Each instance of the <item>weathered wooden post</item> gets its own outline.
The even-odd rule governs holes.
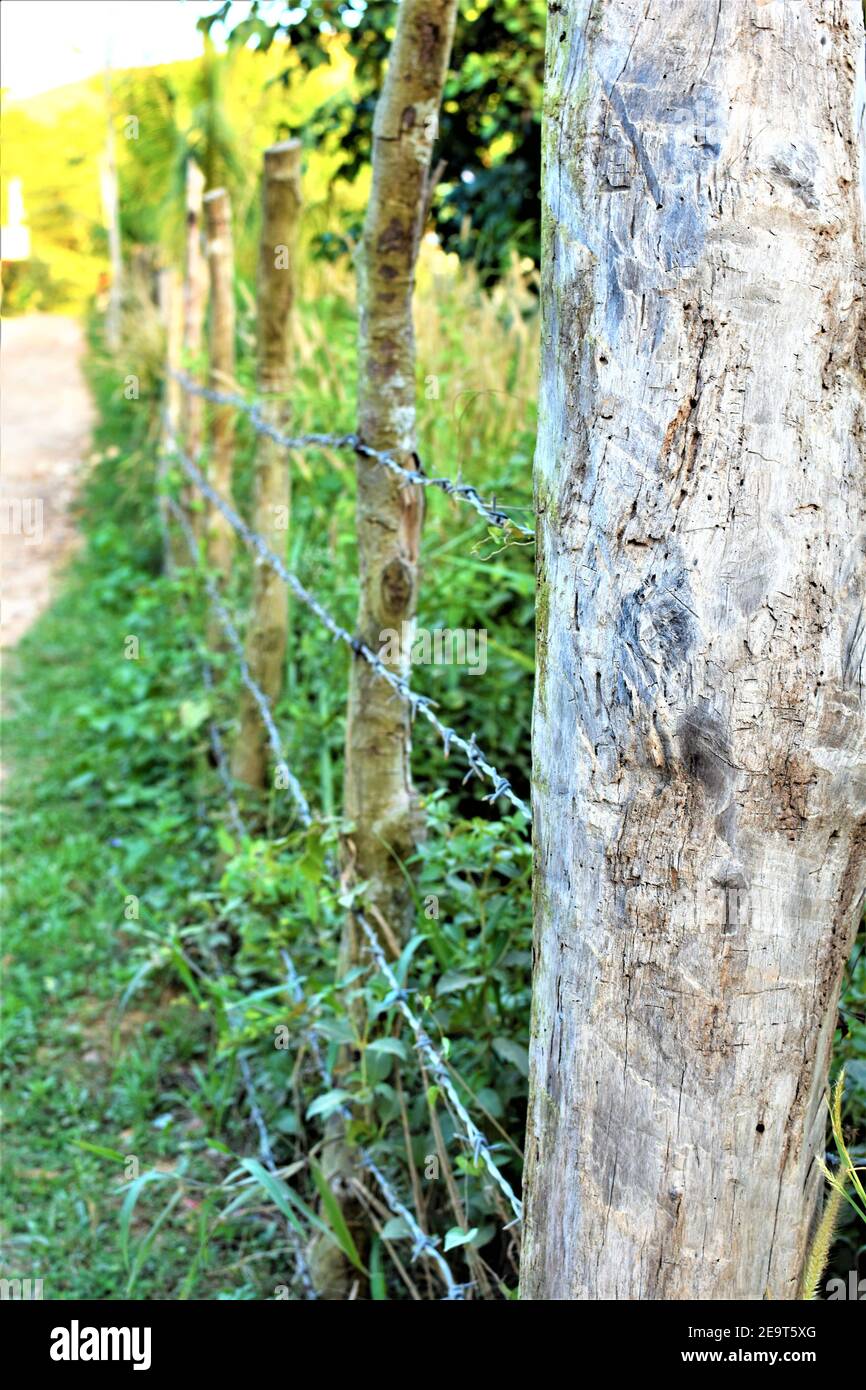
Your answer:
[[[186,172],[186,203],[183,344],[184,365],[188,369],[196,364],[201,353],[207,292],[207,270],[202,243],[204,175],[198,165],[190,158]],[[202,441],[203,399],[189,392],[183,392],[181,427],[185,449],[191,459],[197,463]]]
[[[430,163],[455,24],[456,0],[404,0],[398,10],[391,56],[374,120],[373,179],[364,228],[359,269],[359,386],[358,429],[362,441],[412,467],[416,443],[416,398],[413,299],[416,261],[427,205]],[[344,808],[355,828],[353,838],[358,876],[368,882],[370,899],[398,936],[408,932],[414,907],[402,865],[415,848],[415,818],[410,767],[411,735],[409,711],[365,661],[357,659],[351,669],[347,723]],[[399,655],[388,663],[398,676],[410,676],[411,637],[417,605],[418,562],[423,511],[422,489],[401,484],[393,472],[360,457],[357,466],[357,525],[360,575],[359,636],[374,652],[383,648],[385,629],[402,634]]]
[[[259,259],[257,333],[258,383],[264,419],[277,426],[284,424],[290,412],[286,396],[291,384],[296,286],[297,235],[301,203],[301,144],[297,139],[274,145],[265,151],[262,194],[262,223]],[[254,573],[252,607],[245,653],[251,674],[272,704],[282,689],[287,635],[288,607],[286,587],[271,568],[257,558]],[[288,452],[266,436],[258,437],[255,478],[254,527],[278,554],[285,546],[290,504],[290,461]],[[267,767],[266,735],[256,703],[244,687],[239,729],[232,757],[233,776],[253,786],[264,785]]]
[[[204,195],[207,257],[210,281],[210,387],[220,391],[232,391],[235,386],[235,318],[233,272],[233,248],[230,198],[226,189],[214,189]],[[231,499],[234,444],[234,408],[226,405],[214,405],[211,428],[210,480],[214,488],[227,500]],[[207,535],[207,556],[209,565],[221,576],[227,575],[231,564],[234,536],[231,528],[220,512],[213,507],[208,514]]]
[[[863,21],[860,4],[718,5],[713,0],[648,8],[639,0],[564,0],[549,10],[543,144],[542,377],[535,470],[539,527],[538,668],[533,719],[535,940],[522,1299],[539,1301],[796,1299],[822,1179],[826,1085],[840,983],[866,878],[866,812],[863,638],[864,379]]]
[[[159,510],[166,543],[165,566],[167,570],[185,563],[183,548],[175,528],[169,524],[168,510],[161,488],[169,463],[173,441],[178,434],[182,405],[181,387],[174,374],[180,366],[183,327],[181,282],[178,272],[169,268],[162,268],[158,277],[158,295],[160,316],[165,332],[166,356],[166,368],[164,376],[164,411],[160,435],[161,444],[157,477]]]
[[[359,270],[359,434],[364,443],[389,453],[409,467],[414,464],[416,400],[413,300],[416,261],[428,200],[431,158],[454,30],[457,0],[401,0],[389,64],[374,119],[373,178],[364,229]],[[355,874],[366,883],[374,920],[381,915],[399,939],[411,930],[413,900],[402,865],[415,849],[415,809],[410,770],[411,734],[408,708],[360,657],[351,666],[347,720],[344,810],[353,823],[352,862]],[[401,634],[399,654],[385,663],[398,675],[408,677],[417,595],[419,554],[423,507],[420,488],[402,485],[396,475],[372,461],[357,459],[357,523],[360,576],[358,635],[377,653],[386,645],[385,629]],[[343,1121],[334,1117],[323,1154],[323,1169],[350,1225],[354,1219],[351,1194],[352,1156],[342,1133]],[[317,1241],[311,1266],[321,1296],[334,1300],[345,1299],[351,1271],[330,1242]],[[341,969],[349,969],[362,955],[357,924],[349,914],[341,948]]]

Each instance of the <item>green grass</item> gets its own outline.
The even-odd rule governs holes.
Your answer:
[[[422,1170],[439,1125],[453,1166],[455,1188],[441,1181],[424,1191],[426,1218],[439,1233],[466,1221],[495,1281],[515,1282],[509,1241],[439,1097],[426,1094],[410,1040],[367,1052],[375,1037],[400,1033],[381,978],[368,974],[340,993],[333,982],[342,908],[323,881],[321,833],[300,834],[281,800],[245,802],[252,837],[232,840],[220,785],[208,756],[207,720],[214,715],[229,733],[239,697],[236,676],[216,658],[220,695],[211,709],[200,684],[199,637],[206,623],[198,584],[164,577],[154,492],[156,406],[142,363],[143,398],[126,402],[95,341],[89,368],[100,412],[94,465],[79,500],[83,541],[55,603],[20,643],[5,671],[6,857],[3,1275],[43,1279],[46,1298],[271,1298],[295,1279],[285,1220],[248,1165],[260,1154],[238,1065],[239,1048],[249,1060],[277,1157],[309,1212],[317,1206],[315,1154],[323,1121],[306,1113],[322,1090],[302,1038],[308,1017],[288,1001],[279,949],[290,947],[332,1062],[346,1033],[346,1003],[357,994],[366,1014],[359,1064],[338,1080],[358,1098],[355,1136],[371,1147],[405,1196],[411,1186],[402,1118],[404,1104],[413,1160]],[[500,823],[421,729],[414,759],[431,831],[417,863],[419,938],[414,947],[411,981],[427,995],[425,1022],[497,1127],[520,1143],[523,1131],[529,990],[529,846],[518,817]],[[531,653],[532,555],[518,551],[492,557],[484,529],[436,498],[429,513],[424,619],[429,625],[490,625],[498,640],[485,681],[463,681],[455,670],[417,673],[455,725],[472,728],[521,790],[526,787]],[[340,781],[347,661],[304,613],[294,611],[286,689],[279,713],[293,765],[333,838]],[[344,459],[309,456],[296,471],[289,560],[349,628],[356,604],[352,466]],[[311,421],[330,429],[351,422],[355,319],[344,296],[317,302],[302,382]],[[527,490],[533,420],[527,415],[517,444],[512,420],[486,419],[481,480]],[[384,1245],[374,1236],[370,1252],[377,1298],[406,1296]],[[427,448],[455,446],[454,419],[444,410],[426,423]],[[239,430],[238,501],[249,506],[252,439]],[[231,601],[243,617],[247,566],[240,566]],[[516,1150],[505,1147],[502,1160],[516,1186],[521,1172]],[[288,1025],[293,1040],[287,1053],[274,1048],[274,1028]],[[443,904],[437,921],[423,913],[431,893]],[[124,656],[130,635],[138,638],[138,660]],[[406,1237],[391,1225],[392,1250]],[[450,1256],[458,1273],[467,1251]]]
[[[291,763],[322,819],[310,835],[299,831],[281,797],[243,800],[250,836],[234,838],[207,745],[211,717],[230,735],[238,701],[237,675],[217,656],[217,698],[211,707],[200,684],[199,641],[206,622],[198,583],[165,578],[154,494],[156,404],[147,370],[134,354],[112,373],[94,341],[89,368],[100,412],[94,467],[80,497],[83,542],[58,599],[25,638],[5,671],[6,871],[4,916],[5,1108],[2,1274],[43,1279],[46,1298],[268,1299],[284,1288],[299,1297],[283,1205],[308,1235],[320,1199],[319,1166],[326,1104],[305,1035],[313,1018],[333,1067],[349,1039],[358,1055],[335,1079],[354,1098],[351,1137],[369,1147],[405,1198],[414,1164],[429,1230],[474,1229],[471,1244],[448,1251],[456,1276],[478,1280],[485,1297],[511,1297],[517,1280],[513,1244],[439,1093],[422,1077],[413,1044],[380,976],[368,971],[335,988],[336,949],[344,910],[324,872],[326,843],[337,835],[347,660],[295,604],[280,721]],[[419,916],[406,969],[427,1029],[447,1056],[512,1185],[519,1187],[525,1113],[530,951],[530,845],[518,816],[498,820],[422,726],[415,737],[414,770],[429,827],[415,864]],[[412,682],[440,699],[445,719],[478,738],[520,793],[526,792],[531,692],[533,583],[531,550],[499,547],[482,526],[438,496],[430,499],[425,531],[421,622],[429,626],[488,627],[489,672],[479,681],[451,668],[416,670]],[[478,302],[471,285],[450,282],[423,298],[420,379],[437,374],[443,395],[422,405],[422,453],[427,467],[453,473],[459,458],[469,479],[527,506],[533,427],[522,321],[511,305]],[[291,566],[346,626],[352,627],[356,601],[352,468],[344,457],[311,453],[295,463]],[[354,387],[354,318],[349,297],[339,285],[305,313],[296,427],[350,428]],[[849,968],[835,1056],[846,1068],[844,1125],[851,1154],[862,1163],[866,1109],[866,956]],[[364,1251],[376,1300],[406,1297],[390,1253],[409,1259],[405,1233],[383,1211]],[[471,432],[456,407],[470,365],[461,355],[456,323],[491,346],[479,371],[510,386],[505,400],[489,394],[477,404]],[[247,1059],[284,1181],[305,1213],[262,1177],[258,1137],[241,1077],[240,1054]],[[863,1232],[844,1210],[827,1277],[863,1262]],[[237,503],[249,509],[253,440],[243,424],[238,435]],[[291,1001],[280,956],[287,946],[305,985],[306,1005]],[[229,598],[243,622],[248,566],[239,562]],[[128,367],[142,376],[142,400],[126,403],[118,387]],[[438,1129],[450,1173],[426,1179],[431,1158],[441,1158]],[[411,1267],[423,1298],[437,1296],[418,1265]],[[129,636],[139,639],[139,660],[124,659]],[[287,1030],[288,1047],[275,1048],[275,1029]],[[248,344],[250,321],[244,312],[239,339]]]

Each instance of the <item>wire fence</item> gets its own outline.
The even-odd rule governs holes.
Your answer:
[[[492,782],[492,790],[484,800],[492,803],[504,796],[528,821],[532,818],[529,807],[512,789],[509,779],[501,775],[479,747],[474,733],[467,739],[442,721],[435,712],[435,701],[413,690],[405,679],[389,669],[375,652],[340,625],[324,607],[303,585],[269,546],[264,538],[247,525],[235,510],[211,485],[185,452],[173,434],[169,433],[167,441],[183,471],[206,499],[216,507],[235,532],[287,585],[296,598],[312,613],[334,638],[342,642],[356,655],[364,659],[410,708],[413,715],[420,713],[440,736],[446,756],[453,747],[459,748],[469,765],[464,782],[474,776]],[[214,589],[214,607],[218,614],[223,605]]]
[[[423,1256],[437,1268],[446,1288],[445,1301],[461,1300],[471,1285],[460,1284],[455,1280],[449,1265],[437,1248],[437,1241],[422,1230],[409,1208],[396,1194],[393,1187],[367,1150],[361,1148],[359,1155],[361,1165],[373,1178],[393,1215],[402,1219],[413,1241],[412,1261]],[[238,1052],[238,1059],[251,1116],[259,1136],[259,1150],[263,1164],[272,1175],[279,1176],[270,1135],[259,1103],[249,1061],[243,1052]],[[209,737],[216,767],[224,788],[229,813],[235,830],[243,837],[249,833],[237,802],[234,785],[218,724],[213,719],[209,726]],[[315,1300],[318,1296],[302,1244],[292,1224],[287,1221],[286,1228],[295,1255],[296,1275],[307,1300]],[[167,498],[168,510],[181,529],[188,547],[192,568],[198,568],[198,545],[184,512],[172,498]],[[265,696],[250,678],[248,684],[273,735],[279,762],[288,771],[271,709]],[[334,1080],[323,1058],[315,1027],[311,1025],[305,1036],[322,1082],[329,1089]],[[239,660],[242,678],[246,663],[234,625],[217,596],[215,611],[223,616],[224,629]],[[295,1004],[307,1005],[298,977],[287,951],[280,952],[286,969],[289,990]],[[210,694],[214,694],[213,674],[209,662],[202,660],[202,682]],[[296,780],[291,778],[300,798],[298,809],[306,813],[305,826],[312,823],[308,805]],[[214,587],[204,575],[205,587],[213,603]],[[351,1112],[345,1104],[338,1109],[346,1120],[351,1120]],[[234,1026],[229,1005],[226,1014],[230,1029]],[[218,975],[223,973],[217,961]]]
[[[473,486],[447,478],[427,475],[420,466],[411,469],[404,467],[391,453],[375,449],[361,441],[357,434],[329,435],[314,432],[297,436],[288,435],[263,417],[259,405],[236,393],[225,392],[196,383],[187,373],[172,369],[172,374],[185,391],[213,403],[233,407],[246,415],[256,433],[267,437],[288,450],[297,450],[307,447],[322,447],[351,450],[361,457],[380,465],[398,476],[402,484],[432,488],[470,506],[489,524],[524,542],[534,541],[536,533],[511,517],[508,512],[484,500]]]
[[[424,1231],[406,1204],[396,1194],[392,1186],[366,1148],[360,1148],[359,1155],[361,1165],[374,1178],[388,1207],[394,1215],[402,1219],[413,1240],[412,1261],[422,1256],[436,1267],[446,1287],[446,1301],[462,1300],[468,1286],[457,1283],[448,1263],[438,1249],[437,1240]],[[306,1034],[316,1066],[323,1084],[330,1089],[334,1083],[331,1072],[324,1060],[315,1027],[311,1025]],[[295,1003],[303,1006],[306,1002],[296,971],[287,951],[283,950],[281,954],[287,973],[289,988]],[[338,1112],[346,1122],[351,1121],[351,1112],[345,1104],[338,1106]]]
[[[165,488],[169,453],[203,498],[216,508],[246,546],[266,564],[332,637],[366,662],[409,708],[413,718],[420,713],[439,735],[446,757],[455,746],[468,763],[464,783],[474,777],[487,781],[492,788],[484,800],[492,803],[503,797],[529,821],[530,809],[479,747],[474,732],[467,738],[440,720],[432,699],[413,690],[405,679],[389,669],[375,652],[340,625],[259,534],[244,521],[228,501],[217,492],[181,446],[166,415],[163,425],[163,453],[159,468],[160,488]],[[512,1226],[522,1219],[522,1204],[493,1158],[494,1149],[461,1100],[444,1061],[411,1006],[409,992],[399,981],[377,936],[361,910],[351,909],[366,939],[369,956],[390,987],[386,1002],[396,1005],[414,1035],[417,1050],[445,1098],[476,1164],[480,1164],[513,1213]],[[353,434],[288,436],[263,418],[257,405],[238,395],[198,385],[187,374],[170,369],[184,390],[220,405],[233,406],[248,416],[255,431],[289,450],[312,446],[349,449],[399,474],[403,483],[434,487],[470,505],[487,522],[523,539],[534,535],[502,511],[486,503],[473,487],[404,468],[391,455],[370,449]],[[301,785],[290,767],[272,706],[250,671],[241,637],[214,581],[203,564],[198,541],[183,506],[164,490],[159,497],[161,522],[166,540],[170,517],[183,534],[192,569],[200,573],[209,604],[236,661],[239,678],[254,699],[266,733],[278,781],[290,794],[300,823],[308,829],[315,819]],[[438,1238],[427,1234],[366,1147],[357,1148],[360,1165],[373,1179],[388,1210],[402,1221],[412,1240],[412,1261],[423,1258],[442,1280],[446,1300],[463,1300],[474,1285],[459,1283],[438,1246]],[[216,768],[224,788],[232,825],[241,837],[247,833],[218,724],[212,719],[208,731]],[[273,1175],[278,1171],[247,1058],[240,1053],[241,1072],[258,1135],[262,1162]],[[331,1090],[332,1080],[314,1024],[304,1034],[322,1083]],[[298,1279],[307,1298],[316,1298],[313,1280],[296,1233],[292,1232]],[[287,951],[281,953],[293,1002],[306,1004],[300,982]],[[208,658],[202,657],[202,681],[211,696],[216,689]],[[336,865],[330,858],[325,865],[336,893],[340,892]],[[349,1105],[341,1101],[337,1111],[347,1123],[353,1118]]]

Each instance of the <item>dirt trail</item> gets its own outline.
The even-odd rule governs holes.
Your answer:
[[[80,369],[84,343],[81,325],[61,316],[36,315],[4,320],[0,329],[0,450],[0,582],[3,586],[0,607],[0,648],[12,647],[50,602],[56,575],[78,539],[70,514],[73,497],[84,470],[94,409]]]

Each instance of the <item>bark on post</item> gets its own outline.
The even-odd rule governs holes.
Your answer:
[[[276,426],[285,426],[289,415],[287,395],[291,385],[296,287],[297,236],[301,205],[301,143],[292,139],[265,150],[262,197],[262,224],[259,259],[258,298],[258,388],[263,398],[262,416]],[[288,604],[286,587],[268,565],[255,561],[252,607],[246,651],[250,672],[272,704],[282,689],[287,636]],[[257,442],[254,527],[277,553],[285,550],[290,501],[290,459],[288,451],[262,435]],[[266,735],[256,703],[244,688],[239,730],[232,758],[233,776],[253,786],[264,785],[268,764]]]
[[[204,195],[206,246],[210,283],[210,385],[213,390],[230,391],[235,390],[235,317],[233,271],[233,249],[230,197],[225,189],[214,189]],[[214,405],[212,409],[209,476],[213,487],[226,499],[231,500],[234,444],[234,410],[232,406]],[[211,507],[208,516],[207,556],[209,564],[223,577],[229,573],[233,550],[233,531],[220,512]]]
[[[207,292],[207,270],[203,249],[203,204],[204,176],[198,165],[190,158],[186,172],[186,207],[183,346],[186,370],[195,369],[201,355]],[[203,402],[201,397],[185,391],[183,395],[182,434],[187,453],[194,462],[198,462],[202,439]]]
[[[415,448],[415,347],[412,305],[416,259],[428,200],[430,163],[453,36],[457,0],[401,0],[386,78],[375,112],[371,188],[359,263],[359,435],[364,442],[411,465]],[[410,771],[411,734],[407,709],[360,658],[350,668],[343,809],[353,825],[350,868],[368,884],[368,899],[400,938],[411,928],[412,903],[401,865],[411,854],[415,843],[413,795]],[[372,650],[381,651],[388,628],[400,635],[415,622],[423,502],[420,488],[406,486],[384,468],[359,458],[357,468],[357,525],[360,575],[359,636]],[[354,1166],[340,1117],[330,1120],[321,1165],[351,1227],[356,1225],[357,1209],[350,1195]],[[313,1278],[323,1298],[344,1300],[355,1274],[330,1241],[317,1240],[310,1260]],[[341,974],[361,957],[358,925],[348,915],[341,947]],[[410,641],[388,665],[401,676],[409,676]]]
[[[536,882],[535,968],[523,1292],[524,1299],[795,1299],[821,1179],[815,1160],[823,1149],[825,1084],[841,973],[850,944],[864,866],[863,681],[864,342],[863,25],[860,3],[646,5],[640,0],[563,0],[549,15],[544,151],[543,365],[536,470],[539,529],[538,675],[534,714]]]
[[[389,66],[375,114],[371,191],[363,234],[359,271],[359,435],[364,442],[411,466],[415,445],[415,348],[412,306],[416,259],[427,203],[430,162],[453,35],[457,0],[404,0],[399,7]],[[398,935],[408,930],[413,906],[400,863],[411,855],[415,839],[410,761],[411,735],[407,708],[360,658],[352,664],[348,702],[344,809],[355,828],[353,838],[358,876],[370,883],[370,898]],[[376,652],[384,646],[386,629],[401,635],[413,629],[417,601],[418,559],[423,510],[422,489],[402,486],[393,473],[360,458],[357,467],[357,524],[360,576],[359,637]],[[390,665],[400,676],[409,676],[410,641]]]
[[[161,445],[157,479],[162,530],[166,540],[165,569],[179,568],[186,562],[183,542],[171,520],[161,489],[168,468],[173,438],[177,438],[181,413],[181,387],[173,374],[180,367],[183,324],[181,283],[178,272],[169,268],[162,268],[158,277],[158,297],[160,318],[165,332],[166,368],[164,379],[164,415],[160,434]]]

